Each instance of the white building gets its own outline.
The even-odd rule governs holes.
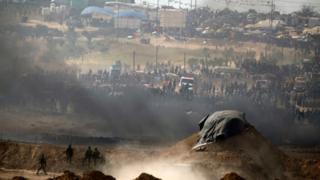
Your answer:
[[[139,29],[141,25],[141,20],[137,18],[125,17],[121,17],[119,18],[115,18],[114,24],[115,28],[126,29]]]
[[[161,9],[160,8],[159,13],[160,26],[164,28],[185,28],[186,26],[186,21],[187,13],[185,10],[175,9]]]
[[[313,27],[320,26],[320,18],[316,17],[312,17],[310,18],[309,18],[308,22],[308,26],[312,28]]]

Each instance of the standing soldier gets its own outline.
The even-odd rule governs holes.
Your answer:
[[[98,160],[100,159],[100,153],[98,149],[96,148],[95,148],[93,153],[93,157],[94,165],[96,165]]]
[[[46,171],[46,167],[47,163],[46,165],[46,159],[44,154],[42,152],[42,154],[39,159],[39,163],[38,161],[39,165],[39,168],[38,168],[36,173],[38,176],[41,169],[43,171],[45,175],[47,175]]]
[[[73,155],[73,149],[70,143],[69,145],[65,152],[66,153],[67,161],[70,165],[71,164]]]
[[[90,166],[91,160],[93,153],[90,146],[89,146],[86,152],[85,151],[85,156],[83,161],[83,165],[86,161],[88,162],[88,166]]]

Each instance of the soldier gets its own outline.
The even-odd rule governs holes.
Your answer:
[[[85,156],[83,161],[83,165],[86,161],[88,162],[88,166],[90,166],[91,160],[93,153],[90,146],[89,146],[86,152],[85,151]]]
[[[96,148],[95,148],[92,156],[94,163],[94,165],[96,165],[98,160],[100,159],[100,153],[98,149]]]
[[[46,165],[46,159],[44,154],[42,152],[42,154],[39,159],[39,168],[38,168],[36,173],[38,176],[41,169],[43,171],[45,175],[47,175],[46,171],[46,167],[47,163]]]
[[[71,143],[66,150],[65,153],[66,153],[67,161],[70,165],[71,164],[73,155],[73,149],[71,145]]]

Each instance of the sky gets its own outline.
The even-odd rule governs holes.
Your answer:
[[[274,0],[276,8],[276,10],[284,13],[288,13],[300,10],[303,5],[305,5],[314,6],[317,11],[320,11],[320,0]],[[229,6],[230,9],[234,9],[240,11],[244,11],[250,9],[250,8],[255,9],[258,11],[267,12],[265,11],[270,11],[270,7],[264,6],[271,3],[269,2],[272,0],[228,0],[231,1],[231,2]],[[198,0],[198,5],[201,6],[205,6],[209,5],[212,9],[223,9],[227,7],[225,1],[228,1],[226,0]],[[144,1],[151,5],[155,5],[157,4],[157,0],[136,0],[137,3],[141,3]],[[181,2],[181,7],[186,7],[186,8],[190,7],[190,4],[191,0],[180,0]],[[174,2],[169,3],[169,5],[171,5],[178,8],[179,6],[179,0],[170,0]],[[169,0],[159,0],[161,5],[168,5],[168,1]],[[192,0],[193,2],[196,0]]]

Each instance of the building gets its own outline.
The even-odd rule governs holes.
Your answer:
[[[129,11],[124,11],[117,13],[115,13],[114,18],[114,28],[127,29],[138,29],[140,28],[143,21],[147,20],[147,17],[144,12],[132,10],[127,10]]]
[[[86,7],[83,11],[82,9],[81,16],[91,16],[92,18],[101,19],[112,19],[114,15],[114,11],[113,13],[112,9],[104,8],[93,6],[88,6],[90,7]]]
[[[116,1],[112,0],[105,0],[106,3],[112,2],[116,2],[125,3],[135,4],[135,0],[120,0]]]
[[[104,7],[112,8],[114,11],[121,10],[119,11],[128,10],[137,10],[141,11],[146,9],[142,6],[132,3],[123,2],[119,1],[120,2],[114,1],[107,1],[106,3],[105,1]]]
[[[187,13],[185,10],[175,9],[160,9],[159,12],[159,16],[160,26],[165,29],[176,28],[185,28],[186,26],[186,21]]]
[[[309,18],[308,22],[308,26],[312,28],[313,27],[320,26],[320,18],[318,17],[312,17],[310,18]]]

